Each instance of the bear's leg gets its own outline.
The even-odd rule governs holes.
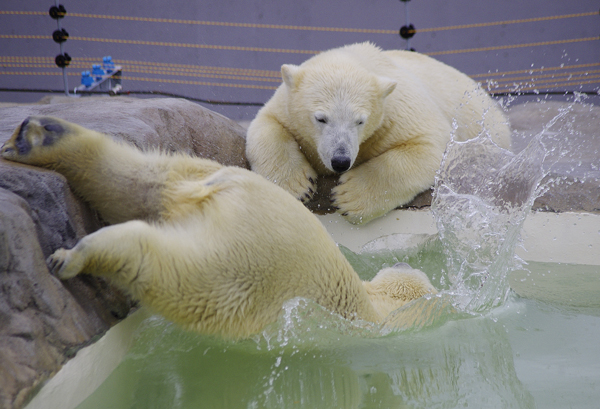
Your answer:
[[[365,223],[377,217],[382,216],[397,207],[407,203],[419,193],[433,186],[435,174],[440,165],[443,154],[443,150],[433,145],[421,144],[414,144],[389,150],[382,154],[369,160],[341,175],[339,179],[340,184],[332,190],[332,203],[349,222],[356,224]]]
[[[147,265],[152,262],[150,258],[156,256],[157,251],[160,252],[160,247],[155,244],[157,235],[155,227],[141,221],[133,221],[125,223],[106,227],[85,237],[72,249],[59,249],[48,258],[48,267],[52,274],[63,280],[73,277],[81,273],[106,277],[122,288],[130,292],[135,298],[139,299],[141,294],[146,290],[149,279]]]
[[[259,116],[251,123],[247,133],[246,154],[252,166],[252,170],[279,186],[283,188],[295,197],[303,202],[310,201],[316,189],[317,174],[311,166],[296,141],[288,131],[282,127],[278,121],[267,116]]]
[[[164,155],[154,152],[145,153],[130,145],[114,141],[111,137],[60,119],[51,117],[29,117],[16,130],[13,135],[0,149],[0,155],[8,160],[52,169],[64,175],[75,192],[97,209],[104,220],[113,224],[135,219],[139,219],[151,221],[160,219],[164,210],[163,195],[165,187],[175,181],[187,178],[202,178],[223,167],[214,161],[186,156]]]
[[[28,118],[17,128],[12,136],[0,149],[0,153],[4,159],[55,170],[65,176],[74,192],[87,201],[98,211],[104,220],[112,224],[134,219],[156,220],[161,210],[160,196],[166,177],[165,172],[155,170],[156,166],[141,152],[134,147],[115,141],[108,136],[53,117],[32,117]]]

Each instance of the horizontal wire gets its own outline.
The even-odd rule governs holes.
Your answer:
[[[594,74],[600,72],[600,70],[592,70],[588,71],[583,71],[569,72],[550,74],[538,75],[536,76],[508,77],[500,79],[486,79],[483,81],[499,83],[519,81],[528,80],[532,82],[538,82],[542,79],[547,78],[560,80],[562,78],[555,78],[558,77],[564,77],[568,76],[570,77],[593,78],[596,76],[591,76],[588,74]]]
[[[168,42],[162,42],[139,40],[109,39],[104,38],[82,37],[75,36],[68,38],[77,41],[82,41],[99,42],[125,44],[143,45],[190,48],[219,50],[240,51],[260,52],[279,53],[310,54],[317,54],[321,51],[306,50],[286,49],[275,48],[255,47],[234,46],[214,45],[182,43]]]
[[[491,91],[491,94],[494,95],[498,93],[504,93],[508,92],[513,93],[523,92],[524,91],[537,90],[539,94],[543,94],[547,92],[538,89],[541,87],[531,85],[529,86],[519,86],[515,89],[514,87],[506,87],[502,89],[495,89]],[[564,87],[565,86],[580,85],[596,84],[600,84],[600,79],[598,80],[593,80],[580,82],[573,84],[569,82],[560,82],[556,83],[551,86],[542,87],[542,89],[547,90]],[[598,91],[584,91],[584,93],[591,95],[598,95]]]
[[[311,54],[317,54],[321,51],[285,49],[257,47],[229,46],[182,43],[168,42],[161,42],[141,40],[112,39],[104,38],[84,37],[76,36],[70,36],[68,40],[79,41],[100,42],[122,44],[145,45],[157,46],[176,47],[204,49],[239,51],[248,51],[261,52],[282,53]],[[0,35],[0,39],[51,39],[52,37],[48,35]]]
[[[115,95],[109,91],[79,91],[76,95],[108,95],[112,97],[126,95],[158,95],[179,98],[183,98],[192,101],[214,105],[245,106],[263,106],[265,103],[258,102],[223,101],[197,98],[169,92],[159,91],[121,91]],[[21,92],[36,93],[58,93],[63,94],[65,93],[64,89],[60,90],[40,88],[36,89],[24,88],[0,88],[0,92]]]
[[[147,41],[143,40],[135,40],[113,39],[85,37],[74,36],[68,38],[77,41],[86,41],[125,44],[144,45],[178,47],[204,49],[210,49],[240,51],[268,52],[277,53],[317,54],[321,51],[267,48],[257,47],[227,46],[197,44]],[[544,46],[551,45],[591,41],[596,41],[600,40],[600,36],[572,39],[540,42],[487,47],[441,51],[422,53],[426,55],[444,55],[462,53],[478,52],[530,47]],[[50,39],[52,36],[34,35],[0,35],[0,39]]]
[[[430,32],[448,30],[462,29],[486,27],[492,26],[503,25],[527,23],[545,21],[568,18],[575,18],[595,15],[599,15],[600,11],[594,11],[592,12],[587,12],[553,16],[539,17],[523,19],[518,19],[502,21],[482,23],[467,24],[442,27],[438,27],[421,29],[415,29],[414,32]]]
[[[525,85],[530,85],[533,87],[540,87],[542,84],[561,80],[555,76],[576,76],[569,81],[578,86],[582,79],[597,78],[588,74],[600,72],[600,70],[592,70],[590,71],[575,71],[541,75],[534,75],[523,77],[506,77],[496,80],[489,78],[482,79],[482,83],[489,88],[490,85],[494,85],[496,89],[504,87],[515,88],[512,84],[516,81],[526,80]],[[188,69],[186,73],[168,71],[147,69],[138,69],[126,67],[127,72],[143,73],[159,75],[197,76],[206,78],[229,79],[244,81],[267,81],[280,82],[280,78],[271,80],[251,77],[216,75],[207,74]],[[16,61],[20,60],[31,61],[42,61],[37,63],[4,63],[3,65],[8,67],[23,68],[52,68],[53,66],[51,57],[0,57],[0,62],[5,61]],[[224,84],[209,82],[174,80],[163,80],[159,78],[152,78],[142,79],[139,77],[127,77],[132,80],[145,81],[180,83],[195,85],[205,85],[228,86]],[[559,67],[549,67],[543,69],[545,70],[564,70],[570,68],[592,66],[598,66],[600,63],[594,63],[592,64],[582,64]],[[70,67],[87,68],[84,62],[74,61]],[[508,73],[517,73],[530,72],[530,70],[516,70]],[[77,60],[94,60],[91,57]],[[268,87],[262,89],[276,89],[276,87]],[[548,80],[540,80],[543,78],[551,78]],[[69,75],[77,75],[70,72]],[[229,86],[236,86],[234,83]],[[496,73],[497,75],[506,73]],[[521,81],[519,85],[524,85]]]
[[[167,79],[161,78],[146,78],[140,77],[122,76],[121,79],[131,81],[153,82],[179,84],[191,85],[208,86],[228,87],[239,88],[254,89],[275,90],[279,87],[273,86],[267,86],[244,84],[221,83],[200,81]],[[600,80],[594,80],[578,81],[578,79],[572,79],[552,83],[555,80],[547,80],[542,82],[548,82],[553,84],[544,86],[524,84],[525,86],[518,85],[512,87],[502,86],[505,88],[495,89],[490,92],[493,94],[503,92],[502,90],[507,90],[513,92],[520,90],[526,90],[540,88],[547,90],[569,85],[574,86],[600,83]],[[35,75],[39,76],[43,75],[56,76],[62,75],[62,72],[42,72],[22,71],[18,72],[0,71],[0,75]],[[68,75],[77,76],[77,73],[68,73]],[[600,76],[592,76],[595,78]]]
[[[119,64],[127,62],[133,66],[129,67],[125,66],[126,69],[135,70],[131,72],[171,75],[193,75],[198,74],[202,75],[208,72],[216,73],[221,72],[227,72],[239,73],[240,75],[249,77],[248,80],[254,80],[258,76],[268,74],[268,76],[275,78],[279,81],[280,77],[280,71],[257,70],[223,67],[213,67],[153,62],[124,60],[114,60]],[[561,73],[547,74],[543,75],[536,72],[563,70],[589,67],[600,66],[600,63],[590,63],[588,64],[564,65],[553,67],[545,67],[533,69],[527,69],[502,72],[476,74],[468,75],[472,78],[500,76],[504,77],[495,81],[505,82],[509,81],[553,77],[551,76],[585,75],[598,72],[598,70],[584,71],[570,71]],[[37,64],[46,64],[45,68],[49,68],[54,67],[52,57],[36,57],[0,56],[0,62],[5,62],[4,66],[31,67],[35,68]],[[96,61],[96,58],[84,57],[72,59],[71,67],[87,68],[82,61]],[[513,74],[522,74],[524,73],[530,74],[530,76],[524,77],[506,77],[506,75]],[[146,66],[160,66],[168,68],[149,69],[137,68],[138,65],[143,67]],[[15,64],[5,63],[8,62],[26,62],[29,64]],[[484,81],[489,80],[494,80],[490,78],[485,78]],[[239,77],[234,79],[247,79]],[[177,72],[178,70],[186,73]],[[36,64],[35,61],[41,61]]]
[[[202,67],[195,69],[188,68],[184,69],[170,68],[148,68],[144,65],[139,66],[135,65],[129,66],[123,64],[123,70],[129,72],[144,73],[160,75],[195,76],[201,76],[209,78],[216,78],[266,82],[281,82],[281,74],[277,71],[272,71],[277,75],[261,76],[253,73],[262,71],[257,70],[237,69],[237,71],[229,70],[225,68],[213,67],[206,69],[208,67]],[[45,57],[44,61],[37,62],[24,60],[28,62],[22,63],[13,58],[0,57],[0,64],[6,67],[39,68],[51,68],[55,66],[53,59],[49,57]],[[79,58],[74,58],[69,65],[69,68],[81,69],[90,68],[86,65],[86,62]],[[241,74],[239,75],[223,75],[230,72]],[[114,60],[114,62],[120,64],[119,60]],[[94,61],[97,59],[90,59],[89,60]],[[215,75],[220,73],[222,75]]]
[[[123,20],[135,21],[168,23],[201,25],[246,28],[257,28],[276,29],[299,30],[318,31],[335,32],[365,33],[378,34],[396,34],[398,30],[372,29],[350,28],[326,27],[307,26],[287,25],[270,24],[248,23],[220,22],[210,21],[187,20],[173,19],[155,18],[103,15],[93,14],[73,13],[69,14],[78,17],[97,18]]]
[[[444,55],[462,53],[490,51],[518,48],[532,47],[562,44],[581,42],[590,41],[596,41],[600,40],[600,36],[596,36],[594,37],[590,37],[574,39],[549,41],[530,43],[508,45],[504,46],[495,46],[485,47],[466,49],[452,50],[422,53],[431,56],[434,55]]]
[[[282,29],[291,30],[318,31],[360,33],[385,34],[398,34],[398,30],[376,29],[345,28],[331,27],[305,26],[250,23],[221,22],[177,19],[125,16],[118,16],[97,14],[77,13],[67,13],[67,16],[73,17],[120,20],[131,21],[186,24],[248,28]],[[411,32],[429,32],[462,29],[485,27],[546,21],[570,18],[576,18],[596,15],[600,14],[599,11],[586,12],[561,15],[539,17],[480,23],[428,28],[411,30]],[[0,11],[0,14],[27,15],[47,15],[47,12],[22,11]]]
[[[358,33],[387,34],[397,34],[399,30],[373,29],[349,28],[306,26],[270,24],[224,22],[193,20],[144,17],[126,16],[120,16],[96,14],[78,13],[67,13],[67,16],[74,17],[120,20],[129,21],[151,22],[166,23],[196,25],[221,26],[228,27],[251,28],[282,29],[294,30],[315,31],[343,32]],[[47,15],[47,12],[9,11],[0,11],[0,15],[4,14],[23,15]]]
[[[121,78],[124,80],[139,81],[145,81],[166,83],[181,84],[191,85],[214,86],[227,87],[256,89],[275,90],[279,87],[275,86],[266,86],[258,85],[242,84],[220,83],[198,81],[186,80],[165,79],[157,78],[150,78],[136,77],[122,76]]]
[[[267,79],[253,76],[213,75],[205,72],[187,69],[182,72],[175,72],[174,69],[169,70],[157,69],[141,69],[134,67],[125,67],[127,72],[132,72],[144,74],[169,75],[188,76],[200,76],[208,78],[213,78],[230,79],[248,81],[260,81],[281,82],[280,78]],[[542,78],[554,78],[558,76],[587,76],[599,72],[600,70],[591,70],[589,71],[571,71],[549,74],[531,74],[530,76],[516,77],[504,77],[500,79],[486,78],[481,80],[485,82],[494,82],[498,83],[525,80],[536,81]],[[21,68],[53,68],[54,66],[49,57],[47,62],[33,63],[2,63],[2,57],[0,57],[0,62],[4,67]],[[69,68],[88,68],[85,62],[79,62],[75,61],[70,63]],[[600,64],[580,64],[583,65],[600,65]],[[528,72],[519,70],[514,72]]]
[[[278,86],[267,86],[247,84],[221,83],[200,81],[154,78],[135,77],[127,76],[120,76],[121,80],[138,81],[155,82],[179,84],[193,85],[226,87],[254,89],[277,90]],[[0,71],[0,75],[29,75],[40,76],[44,75],[53,76],[62,75],[62,72],[46,72],[24,71]],[[67,75],[74,76],[81,76],[78,73],[68,72]]]
[[[195,65],[154,62],[117,59],[113,61],[118,64],[123,64],[127,68],[126,64],[145,66],[155,66],[168,67],[173,70],[181,68],[193,72],[226,72],[240,75],[257,76],[281,77],[280,71],[270,70],[261,70],[237,68],[208,66],[199,66]],[[493,77],[527,73],[533,75],[538,72],[554,71],[572,69],[600,66],[600,63],[589,63],[585,64],[564,65],[552,67],[546,67],[525,69],[500,72],[492,72],[477,74],[468,74],[473,79],[484,77]],[[17,62],[23,61],[28,62],[41,60],[49,64],[53,63],[54,59],[50,57],[9,56],[8,56],[0,56],[0,61]],[[74,57],[70,67],[81,61],[95,62],[99,59],[91,57]],[[505,80],[508,78],[503,78],[500,80]],[[563,76],[568,74],[559,74]]]
[[[264,102],[248,102],[226,101],[210,100],[187,96],[179,94],[161,91],[134,91],[122,91],[117,94],[113,94],[105,91],[80,91],[79,94],[88,95],[108,95],[112,97],[116,97],[124,95],[158,95],[179,98],[183,98],[192,101],[214,105],[243,106],[264,106]],[[494,91],[490,93],[492,96],[497,97],[512,95],[524,96],[527,95],[571,95],[575,94],[598,95],[597,91],[584,91],[586,90],[576,91],[565,90],[557,91],[539,91],[531,92],[523,90],[516,92],[508,90],[502,91]],[[9,92],[48,93],[55,93],[64,94],[64,89],[57,90],[53,89],[8,88],[0,88],[0,92]]]
[[[471,78],[475,78],[487,76],[500,76],[516,74],[529,73],[531,74],[538,71],[542,72],[552,70],[560,70],[574,68],[582,68],[587,67],[600,66],[600,63],[589,63],[587,64],[564,65],[553,67],[530,68],[530,69],[517,70],[500,72],[491,72],[479,74],[475,74],[469,75]]]
[[[505,86],[516,81],[526,80],[533,84],[539,84],[544,82],[540,79],[547,78],[551,78],[545,82],[551,81],[560,80],[558,77],[574,76],[573,80],[582,79],[595,78],[595,76],[588,75],[600,72],[600,70],[592,70],[588,71],[571,71],[559,73],[545,74],[517,77],[505,77],[501,79],[486,78],[481,80],[483,84],[493,84],[497,87]],[[191,71],[183,72],[179,72],[165,71],[161,69],[154,70],[150,69],[138,69],[127,67],[126,71],[136,73],[162,75],[191,76],[197,76],[206,78],[227,79],[246,81],[250,81],[275,82],[280,83],[281,79],[270,79],[251,77],[207,74],[207,73]],[[55,66],[49,62],[39,63],[3,63],[2,65],[6,67],[19,68],[51,68]],[[70,68],[87,68],[84,62],[72,62]],[[0,63],[2,58],[0,56]]]
[[[160,74],[183,76],[199,76],[207,78],[227,79],[238,80],[250,81],[271,82],[281,82],[281,78],[276,79],[274,78],[265,78],[255,77],[249,76],[249,77],[230,75],[220,75],[204,73],[186,73],[170,72],[166,72],[162,70],[142,69],[128,68],[126,72],[141,73],[151,74],[162,75]]]
[[[167,74],[171,72],[184,72],[192,74],[195,73],[211,73],[228,74],[251,77],[258,78],[268,78],[260,80],[269,81],[281,80],[281,75],[279,71],[254,70],[248,69],[229,69],[225,67],[207,67],[197,66],[196,68],[172,67],[147,68],[148,65],[155,65],[153,64],[139,64],[120,62],[119,60],[115,60],[115,62],[128,68],[158,70]]]
[[[221,72],[241,75],[256,76],[281,78],[281,74],[279,70],[265,70],[249,69],[225,67],[205,66],[156,62],[138,61],[114,59],[113,62],[119,65],[141,65],[160,66],[166,69],[177,70],[175,69],[188,70],[202,72]],[[32,57],[0,56],[0,62],[4,61],[13,62],[25,61],[28,62],[40,60],[49,63],[53,63],[55,58],[49,57]],[[71,64],[77,61],[99,62],[98,58],[90,57],[74,57]]]
[[[559,82],[577,82],[577,84],[584,83],[590,83],[587,81],[600,79],[600,75],[592,75],[590,76],[580,76],[575,78],[563,79],[558,78],[558,79],[533,80],[526,82],[519,82],[517,85],[516,81],[507,81],[500,84],[499,82],[499,87],[506,87],[511,85],[516,86],[514,85],[537,86],[544,86],[540,84],[554,83]]]
[[[200,72],[179,72],[167,71],[159,69],[143,69],[128,67],[127,66],[126,71],[136,73],[162,75],[187,76],[199,76],[207,78],[225,79],[249,81],[270,82],[275,82],[280,83],[282,78],[264,78],[252,76],[219,75]],[[56,65],[49,63],[2,63],[2,66],[16,68],[52,68]],[[69,65],[70,68],[77,68],[81,69],[88,68],[84,62],[71,62]]]
[[[251,88],[266,89],[270,89],[274,90],[278,88],[274,86],[244,86],[240,84],[223,84],[208,82],[197,81],[175,80],[171,79],[151,78],[130,77],[126,76],[120,77],[125,80],[149,81],[156,82],[162,82],[182,84],[201,85],[229,86],[236,87]],[[600,81],[578,81],[578,79],[572,79],[568,80],[560,81],[564,83],[575,83],[572,85],[577,85],[593,83],[600,82]],[[544,80],[539,82],[543,83],[548,82],[552,82],[556,80]],[[590,76],[589,78],[596,78],[600,76]]]

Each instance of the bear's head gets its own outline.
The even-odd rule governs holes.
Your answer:
[[[301,144],[307,144],[317,152],[322,163],[329,170],[338,173],[345,172],[352,167],[358,154],[360,145],[372,135],[382,124],[384,116],[384,105],[386,97],[392,93],[397,83],[390,79],[372,74],[365,69],[338,61],[325,64],[312,64],[305,66],[283,65],[281,70],[283,81],[288,93],[288,118],[297,135]]]
[[[73,133],[73,130],[79,126],[57,118],[40,116],[30,116],[22,122],[20,126],[16,128],[11,138],[4,143],[0,149],[0,156],[6,159],[18,162],[33,164],[40,166],[44,166],[54,161],[55,154],[54,150],[66,136]]]

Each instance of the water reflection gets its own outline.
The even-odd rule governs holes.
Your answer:
[[[518,379],[513,362],[513,354],[505,329],[489,318],[475,317],[447,321],[438,327],[409,332],[393,332],[383,336],[374,329],[361,329],[370,332],[370,337],[358,337],[353,334],[355,327],[341,318],[331,315],[323,322],[323,317],[298,320],[299,325],[279,322],[256,339],[238,343],[228,343],[184,332],[158,317],[145,324],[130,355],[102,386],[80,408],[198,408],[419,408],[426,407],[449,408],[461,407],[524,408],[533,407],[533,399]],[[317,307],[309,302],[296,302],[292,313],[301,316]]]

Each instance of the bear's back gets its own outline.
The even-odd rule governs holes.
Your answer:
[[[455,136],[456,140],[466,140],[476,137],[480,131],[480,127],[468,126],[479,122],[485,117],[484,124],[486,128],[492,135],[493,140],[500,146],[504,148],[510,148],[510,129],[508,121],[500,107],[478,83],[465,74],[452,67],[425,55],[410,51],[393,50],[381,52],[393,61],[399,72],[410,72],[413,80],[416,78],[422,91],[432,98],[447,119],[451,122],[456,119],[459,126]],[[402,81],[396,77],[392,79]]]

